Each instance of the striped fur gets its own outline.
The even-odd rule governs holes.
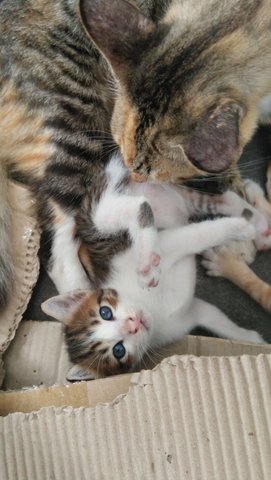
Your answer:
[[[29,186],[38,200],[38,214],[45,231],[51,236],[51,225],[59,215],[59,209],[73,213],[80,207],[87,186],[91,186],[93,175],[103,169],[112,150],[117,148],[111,134],[110,123],[115,95],[115,81],[106,61],[99,53],[82,27],[78,13],[78,0],[1,0],[0,5],[0,117],[1,207],[0,216],[1,224],[0,247],[0,308],[6,304],[12,281],[12,254],[9,247],[10,239],[9,227],[10,217],[6,187],[6,165],[11,176]],[[160,2],[146,1],[145,11],[157,18]]]
[[[112,122],[112,128],[115,139],[119,143],[126,163],[138,178],[147,176],[164,181],[182,181],[200,173],[212,172],[218,174],[227,170],[238,160],[245,144],[250,140],[259,120],[259,102],[271,92],[271,0],[173,0],[162,18],[157,22],[153,22],[125,2],[118,0],[110,2],[106,0],[81,0],[81,14],[87,30],[103,53],[109,60],[119,81],[119,90]],[[122,4],[122,15],[118,13]],[[126,43],[122,48],[123,37]]]
[[[0,246],[0,306],[5,306],[12,281],[12,262],[9,247],[9,221],[8,201],[5,186],[6,182],[3,168],[8,167],[10,175],[30,186],[38,200],[39,219],[50,232],[50,223],[56,214],[53,206],[56,202],[58,207],[72,212],[80,205],[86,186],[90,181],[95,171],[103,168],[111,149],[115,147],[110,132],[110,120],[113,103],[111,87],[111,75],[105,61],[100,56],[83,30],[78,17],[76,1],[66,0],[49,1],[35,0],[5,0],[0,3],[0,119],[1,205],[0,217],[1,223]]]

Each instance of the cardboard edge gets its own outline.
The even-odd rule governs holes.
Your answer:
[[[71,407],[75,409],[82,408],[93,408],[98,405],[114,405],[120,402],[123,398],[127,396],[134,387],[144,387],[153,383],[152,378],[158,371],[162,371],[169,366],[176,367],[181,360],[183,368],[187,368],[192,363],[195,367],[197,362],[202,362],[203,358],[214,359],[235,359],[240,362],[245,358],[258,357],[266,357],[266,353],[261,353],[252,356],[247,354],[233,356],[222,356],[199,357],[190,354],[182,355],[174,355],[165,359],[152,370],[143,370],[134,373],[115,376],[89,381],[77,382],[71,385],[66,385],[47,387],[38,387],[16,391],[0,392],[0,416],[5,416],[16,413],[24,413],[29,414],[34,412],[38,412],[44,408],[51,407],[55,409],[60,409],[64,407]]]

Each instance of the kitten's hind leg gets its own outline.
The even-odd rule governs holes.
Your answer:
[[[198,326],[209,329],[211,331],[220,336],[239,341],[253,343],[266,343],[260,334],[255,331],[240,327],[234,323],[220,310],[216,307],[202,300],[195,298],[191,308],[190,313],[194,318]]]
[[[59,293],[64,293],[78,289],[89,289],[90,283],[78,255],[80,244],[79,240],[76,240],[74,236],[75,228],[75,222],[72,216],[58,211],[58,216],[54,219],[56,220],[53,226],[53,233],[51,255],[49,262],[48,274],[54,283]]]
[[[154,216],[150,205],[145,197],[134,197],[127,195],[114,194],[106,194],[98,204],[92,218],[96,227],[101,235],[114,234],[122,230],[128,230],[130,236],[136,251],[137,259],[137,270],[139,282],[142,287],[154,287],[158,284],[160,273],[160,250],[157,232],[154,222]]]

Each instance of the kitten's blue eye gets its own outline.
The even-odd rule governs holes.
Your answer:
[[[112,311],[109,307],[105,306],[104,306],[100,308],[99,312],[102,319],[109,321],[113,319],[113,315]]]
[[[113,347],[113,355],[114,355],[116,359],[120,359],[124,357],[126,353],[126,350],[123,344],[121,342],[117,344]]]

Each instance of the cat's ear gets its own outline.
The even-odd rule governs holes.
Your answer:
[[[205,114],[198,122],[194,130],[190,136],[184,147],[185,152],[192,163],[200,169],[207,172],[216,173],[222,172],[226,170],[239,159],[241,152],[240,129],[240,122],[243,112],[241,105],[231,101],[221,103],[215,108]]]
[[[117,76],[121,79],[126,75],[129,69],[129,65],[135,65],[141,53],[146,47],[150,37],[155,29],[155,24],[141,13],[137,8],[125,0],[80,0],[80,11],[81,19],[87,31],[99,49],[109,61]]]
[[[94,373],[78,365],[73,365],[75,366],[71,367],[69,371],[67,372],[66,379],[71,382],[85,381],[89,380],[93,380],[96,378]]]
[[[64,323],[70,315],[78,306],[86,295],[89,295],[90,291],[88,290],[77,290],[63,295],[59,295],[51,298],[42,303],[41,306],[42,311],[48,315]]]

